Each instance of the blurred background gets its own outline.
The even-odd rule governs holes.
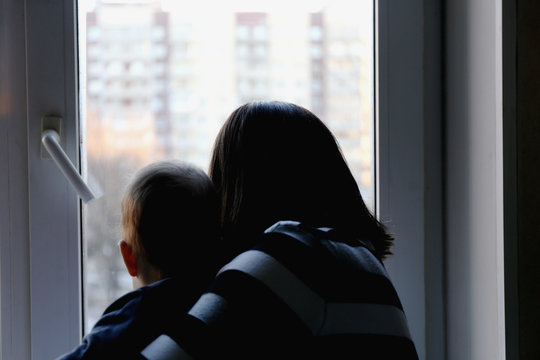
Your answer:
[[[279,100],[292,102],[310,109],[326,123],[336,136],[368,206],[374,208],[373,46],[373,5],[371,1],[348,2],[344,1],[229,1],[220,3],[209,1],[119,1],[79,0],[79,11],[81,140],[84,149],[82,162],[90,184],[105,196],[84,206],[83,213],[85,328],[87,332],[110,303],[131,289],[131,280],[123,266],[117,245],[121,237],[120,203],[125,185],[134,171],[150,162],[170,158],[192,162],[207,171],[214,139],[221,125],[237,106],[252,100]]]

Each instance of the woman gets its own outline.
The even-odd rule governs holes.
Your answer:
[[[226,249],[230,249],[230,262],[221,269],[208,292],[203,295],[191,310],[187,320],[170,334],[179,346],[193,357],[278,358],[338,358],[416,359],[417,355],[409,334],[401,303],[381,262],[389,254],[393,239],[366,208],[356,183],[331,132],[314,114],[299,106],[281,102],[255,102],[242,106],[232,113],[217,136],[210,166],[210,175],[221,197],[222,214],[221,221]],[[150,344],[145,355],[151,359],[152,351]]]

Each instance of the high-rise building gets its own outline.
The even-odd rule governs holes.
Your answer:
[[[118,2],[100,0],[87,16],[87,100],[88,132],[97,131],[104,134],[96,145],[102,151],[125,152],[142,156],[148,151],[194,162],[203,167],[207,166],[213,140],[221,124],[235,107],[249,101],[266,99],[290,101],[309,108],[326,122],[337,135],[360,185],[364,190],[371,187],[372,161],[372,107],[371,34],[358,19],[343,19],[353,15],[330,6],[315,12],[295,10],[287,12],[241,12],[235,11],[213,12],[195,8],[172,8],[169,12],[162,9],[160,1]],[[94,137],[88,136],[88,147],[94,146]]]
[[[86,82],[86,108],[89,155],[95,145],[100,152],[106,151],[144,157],[144,152],[157,149],[163,156],[171,152],[171,146],[168,135],[170,131],[168,71],[169,55],[169,28],[168,13],[162,11],[157,3],[147,2],[125,4],[108,1],[104,3],[98,0],[93,11],[87,13]],[[100,136],[90,136],[98,132]]]
[[[170,121],[173,129],[169,135],[173,144],[172,156],[191,161],[202,167],[207,168],[214,139],[221,125],[236,104],[235,97],[236,91],[234,79],[235,70],[234,55],[233,18],[232,13],[217,13],[209,12],[201,13],[196,9],[183,11],[170,11],[171,52],[170,63]]]
[[[358,10],[357,12],[346,8],[329,5],[323,13],[324,61],[324,91],[325,121],[339,140],[342,149],[347,158],[350,167],[369,206],[373,206],[373,138],[373,65],[372,58],[373,54],[371,21],[369,21],[370,12]]]

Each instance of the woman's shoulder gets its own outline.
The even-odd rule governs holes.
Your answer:
[[[264,235],[279,234],[286,235],[306,244],[314,246],[320,241],[333,241],[347,244],[353,246],[361,246],[367,248],[370,252],[374,253],[375,249],[370,239],[361,239],[359,235],[353,234],[349,232],[336,228],[324,226],[318,226],[297,221],[287,220],[277,222],[264,231]]]
[[[213,328],[227,328],[227,332],[219,332],[223,337],[247,338],[251,344],[257,339],[274,338],[280,333],[284,339],[321,335],[321,329],[326,329],[325,313],[329,309],[333,311],[340,304],[356,304],[360,307],[366,304],[390,305],[401,310],[400,302],[380,263],[366,248],[358,243],[354,245],[339,241],[339,235],[328,228],[318,228],[295,221],[281,221],[268,228],[257,245],[240,254],[221,269],[209,291],[203,295],[188,314]]]
[[[319,227],[296,221],[279,221],[266,230],[262,239],[261,244],[265,244],[278,238],[289,239],[288,243],[292,246],[295,242],[319,251],[329,253],[336,257],[344,257],[362,263],[369,263],[376,269],[384,268],[381,261],[376,257],[374,248],[370,239],[362,239],[357,235],[353,234],[334,228],[322,226]]]
[[[344,284],[348,280],[364,291],[376,290],[380,287],[393,288],[383,265],[363,242],[335,229],[324,227],[318,227],[295,221],[279,221],[266,230],[255,246],[237,256],[220,270],[216,280],[226,279],[230,281],[238,279],[248,284],[261,283],[275,292],[284,283],[298,288],[304,286],[312,290],[324,299],[336,297],[337,283],[345,285],[339,289],[342,294],[350,293],[349,284]],[[246,289],[246,284],[233,287],[239,289]]]
[[[403,337],[408,347],[409,342],[407,326],[402,326],[402,307],[391,283],[385,275],[382,265],[365,246],[346,237],[334,229],[313,226],[295,221],[280,221],[267,229],[261,236],[257,245],[239,254],[221,269],[209,289],[188,312],[189,330],[179,336],[185,342],[179,341],[180,346],[191,346],[186,337],[202,339],[200,349],[207,352],[218,351],[222,354],[233,354],[238,358],[259,353],[264,348],[263,357],[283,358],[285,354],[290,354],[291,340],[300,344],[304,341],[320,345],[311,350],[333,349],[338,344],[350,345],[353,349],[359,340],[372,347],[373,339],[369,332],[387,320],[391,337],[384,336],[382,340],[392,342],[394,337]],[[207,343],[219,344],[209,349]],[[354,316],[355,327],[349,326]],[[267,352],[269,343],[273,352]],[[306,350],[302,345],[298,349]]]

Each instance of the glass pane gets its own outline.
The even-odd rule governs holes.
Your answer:
[[[131,289],[131,281],[123,266],[117,246],[120,236],[120,201],[125,183],[136,169],[157,159],[174,158],[187,160],[207,169],[213,141],[222,123],[236,107],[248,101],[265,99],[290,101],[310,109],[326,122],[337,137],[369,207],[373,205],[373,4],[369,1],[221,1],[145,1],[79,0],[80,54],[81,115],[87,174],[91,183],[102,191],[102,197],[86,206],[84,219],[85,293],[85,325],[89,330],[109,303]]]

